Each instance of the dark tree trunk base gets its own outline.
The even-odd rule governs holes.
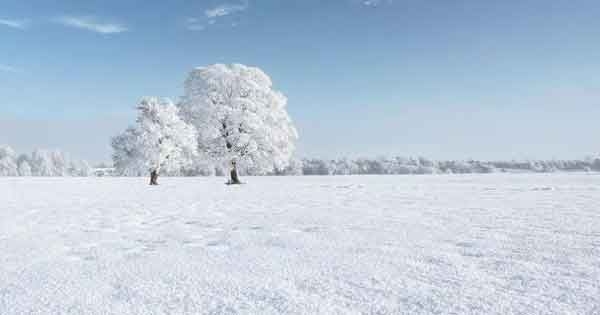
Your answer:
[[[241,185],[246,184],[242,182],[234,183],[233,183],[229,181],[228,181],[224,184],[229,185]]]
[[[239,179],[236,168],[235,167],[231,170],[230,175],[230,179],[227,184],[231,185],[242,184],[242,183]]]
[[[150,185],[158,185],[157,178],[158,180],[158,172],[154,170],[150,174]]]

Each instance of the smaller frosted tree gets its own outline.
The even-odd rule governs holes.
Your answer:
[[[120,135],[114,137],[112,141],[114,164],[119,174],[138,175],[146,171],[150,173],[150,185],[158,185],[157,180],[159,173],[177,171],[190,164],[196,153],[197,140],[195,128],[182,121],[178,114],[178,108],[169,100],[162,100],[152,97],[143,99],[137,107],[138,112],[137,125],[128,128]]]

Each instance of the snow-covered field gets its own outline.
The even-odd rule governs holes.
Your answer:
[[[147,187],[146,178],[0,178],[0,315],[13,314],[600,314],[600,174],[496,174],[484,175],[304,177],[246,177],[247,185],[232,187],[223,185],[224,178],[160,178],[161,186]]]

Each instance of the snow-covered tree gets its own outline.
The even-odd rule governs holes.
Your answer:
[[[179,110],[171,101],[152,97],[143,99],[137,107],[138,111],[137,124],[133,127],[129,127],[121,134],[112,139],[114,165],[120,174],[140,174],[144,172],[150,172],[151,180],[150,185],[156,185],[158,174],[162,172],[167,173],[181,170],[181,168],[191,163],[192,159],[196,153],[197,140],[195,128],[181,120],[178,114]]]
[[[182,171],[182,176],[215,176],[215,166],[208,161],[203,160],[199,159],[194,159],[191,165],[186,167]]]
[[[18,171],[18,167],[16,161],[16,155],[14,151],[10,147],[6,146],[2,146],[0,149],[0,176],[17,176],[19,175]]]
[[[68,166],[67,171],[70,176],[74,176],[85,177],[90,176],[92,173],[92,169],[89,164],[85,161],[81,160],[76,160],[72,159],[68,161]]]
[[[68,170],[68,166],[70,158],[58,150],[54,150],[50,152],[50,156],[52,163],[52,176],[69,176],[71,175]]]
[[[302,175],[303,173],[303,167],[302,162],[300,159],[296,158],[291,158],[288,165],[283,169],[275,169],[273,173],[275,175],[295,176]]]
[[[209,66],[197,68],[190,73],[185,83],[184,96],[180,104],[183,118],[198,129],[198,147],[200,152],[216,164],[223,166],[230,164],[234,167],[231,172],[231,183],[237,183],[237,167],[243,168],[247,172],[258,174],[270,173],[275,169],[283,169],[287,166],[295,148],[294,143],[298,136],[295,128],[286,110],[287,99],[283,94],[273,89],[271,79],[260,69],[239,64],[225,65],[221,63]]]
[[[50,151],[40,149],[36,149],[32,154],[30,160],[31,171],[33,176],[55,176],[53,163],[52,156]]]
[[[2,145],[4,146],[0,146],[0,158],[2,158],[9,157],[14,158],[16,155],[15,151],[9,146],[8,146]]]
[[[27,160],[23,160],[18,163],[18,171],[20,176],[32,176],[32,173],[30,165],[28,161]]]
[[[141,135],[139,130],[133,127],[128,127],[124,132],[112,138],[111,145],[113,149],[113,155],[112,153],[113,163],[116,174],[123,176],[139,176],[146,173],[147,169],[142,161],[143,157],[141,152],[141,148],[138,143],[138,139]]]
[[[317,159],[304,159],[303,162],[303,175],[329,175],[333,174],[333,169],[328,161]]]

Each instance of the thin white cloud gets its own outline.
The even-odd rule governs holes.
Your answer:
[[[77,28],[103,34],[113,34],[120,33],[128,31],[128,28],[122,25],[117,23],[105,22],[101,22],[96,19],[92,17],[70,16],[64,16],[56,19],[55,21],[65,26]]]
[[[213,8],[205,10],[205,16],[210,19],[213,19],[225,16],[244,11],[248,8],[248,1],[243,2],[238,4],[223,4]]]
[[[392,2],[392,0],[362,0],[362,5],[369,7],[377,7],[383,4],[391,4]]]
[[[25,19],[0,19],[0,25],[16,29],[25,29],[29,24],[29,20]]]
[[[20,72],[19,69],[15,68],[14,67],[2,64],[0,64],[0,72],[16,73]]]
[[[227,3],[204,10],[204,16],[198,17],[190,17],[185,20],[185,26],[187,30],[194,31],[203,31],[211,27],[221,23],[221,19],[225,20],[232,27],[236,27],[239,21],[235,21],[236,16],[249,8],[248,0],[244,0],[237,3]]]

